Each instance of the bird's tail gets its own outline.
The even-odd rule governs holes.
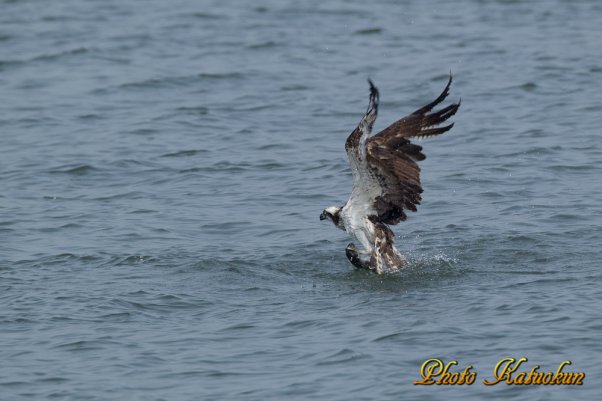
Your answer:
[[[375,224],[375,242],[370,261],[371,269],[375,271],[377,274],[381,274],[387,271],[396,271],[404,267],[407,263],[405,257],[398,251],[394,245],[394,234],[385,224],[380,222]]]

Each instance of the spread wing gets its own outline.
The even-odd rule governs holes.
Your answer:
[[[369,79],[370,89],[369,105],[365,114],[356,128],[348,137],[345,144],[345,148],[351,165],[354,179],[354,182],[359,179],[359,173],[362,167],[361,165],[364,160],[365,162],[366,150],[365,143],[371,133],[373,125],[376,119],[378,111],[379,96],[379,92],[372,82]]]
[[[372,128],[377,116],[379,99],[379,91],[369,79],[370,89],[370,94],[368,107],[366,112],[358,125],[346,140],[345,147],[352,171],[353,179],[353,188],[351,196],[347,204],[352,206],[354,210],[362,215],[370,215],[374,214],[372,207],[373,201],[381,192],[380,183],[374,176],[366,161],[367,155],[366,143],[371,133]]]
[[[433,108],[443,101],[448,95],[452,79],[451,74],[447,85],[437,99],[395,122],[373,137],[369,137],[372,125],[376,117],[378,98],[378,92],[371,82],[370,105],[366,114],[356,129],[347,139],[346,148],[352,166],[354,181],[352,197],[360,197],[369,202],[379,221],[386,224],[396,224],[406,219],[406,210],[416,211],[421,199],[420,169],[417,162],[425,159],[421,146],[411,143],[409,138],[439,135],[451,129],[453,124],[438,126],[455,114],[460,106],[460,102],[446,107],[438,111],[432,112]]]

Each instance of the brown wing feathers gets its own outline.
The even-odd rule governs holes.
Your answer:
[[[448,96],[452,81],[452,76],[450,72],[450,76],[446,85],[446,86],[440,95],[432,102],[418,109],[411,114],[424,114],[430,111],[437,105],[440,103]]]
[[[433,113],[428,114],[432,109],[440,103],[448,96],[451,83],[452,83],[452,76],[450,75],[447,85],[441,94],[432,102],[415,111],[411,114],[397,121],[373,137],[403,137],[407,138],[416,137],[427,137],[444,133],[453,127],[453,123],[442,127],[434,127],[442,123],[455,114],[460,106],[460,102],[453,104]]]
[[[384,130],[368,139],[367,145],[367,161],[371,169],[383,188],[383,193],[375,199],[374,206],[378,213],[378,219],[385,224],[396,224],[408,218],[403,210],[416,211],[416,206],[420,204],[422,189],[420,181],[420,169],[417,162],[425,159],[421,146],[411,143],[408,138],[415,137],[425,137],[442,134],[453,127],[453,123],[442,127],[436,127],[455,114],[460,106],[460,102],[453,104],[433,113],[428,114],[433,108],[444,100],[448,95],[452,79],[451,74],[449,80],[444,90],[435,100],[394,123]]]
[[[376,177],[379,181],[384,192],[374,200],[374,206],[378,213],[379,220],[386,224],[396,224],[407,219],[405,210],[417,211],[416,205],[420,204],[422,189],[420,181],[420,169],[415,161],[424,159],[424,155],[420,152],[421,146],[410,144],[407,139],[402,138],[406,143],[398,147],[379,145],[375,142],[369,142],[367,150],[367,160]]]

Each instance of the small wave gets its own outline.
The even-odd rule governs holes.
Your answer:
[[[243,164],[234,164],[226,161],[222,161],[216,163],[211,166],[203,167],[195,167],[186,169],[178,170],[179,173],[200,172],[241,172],[249,170],[247,165]]]
[[[126,132],[126,134],[137,135],[144,135],[144,136],[158,133],[160,131],[156,129],[146,128],[140,128],[138,129],[131,130]]]
[[[494,155],[493,157],[499,159],[504,159],[530,155],[540,156],[547,155],[555,154],[563,150],[563,146],[552,146],[548,147],[538,146],[519,151]]]
[[[532,82],[527,82],[527,83],[520,85],[519,88],[523,90],[528,92],[532,92],[538,88],[538,86],[536,83]]]
[[[561,212],[559,213],[554,213],[543,219],[545,221],[553,223],[557,223],[560,221],[570,222],[581,221],[588,221],[592,218],[590,216],[574,213]]]
[[[83,227],[79,224],[73,223],[69,223],[56,227],[44,227],[39,229],[40,232],[47,233],[51,233],[60,231],[66,229],[79,228]]]
[[[49,61],[53,61],[61,58],[70,56],[77,55],[89,52],[88,48],[76,48],[69,50],[50,54],[46,54],[34,57],[28,60],[0,60],[0,71],[6,68],[16,67],[30,63]]]
[[[236,233],[240,230],[243,230],[248,227],[252,226],[252,223],[248,221],[232,221],[228,222],[216,223],[205,224],[200,227],[207,233],[211,233],[222,234],[226,232]]]
[[[74,20],[74,18],[70,16],[64,15],[46,15],[48,16],[44,16],[40,19],[43,21],[52,22],[64,22]]]
[[[35,62],[40,61],[51,61],[59,59],[68,56],[77,55],[87,53],[90,51],[89,49],[84,47],[79,47],[81,48],[77,48],[55,53],[50,54],[46,54],[39,56],[35,57],[30,60]]]
[[[159,157],[186,157],[193,156],[200,153],[204,153],[208,152],[207,150],[203,149],[194,149],[190,150],[185,150],[169,153],[164,154]]]
[[[71,253],[60,253],[62,254],[44,256],[37,259],[25,259],[16,261],[14,265],[21,266],[42,266],[63,265],[67,262],[82,262],[86,264],[93,263],[104,262],[106,259],[100,256],[86,255],[78,255]]]
[[[549,137],[549,133],[542,129],[536,128],[534,129],[530,129],[522,133],[521,136],[535,138]]]
[[[120,89],[154,89],[172,86],[187,86],[196,81],[230,79],[240,79],[244,75],[240,73],[235,72],[231,73],[201,73],[193,75],[151,78],[143,80],[123,83],[116,88]]]
[[[375,342],[379,342],[392,340],[396,340],[402,338],[404,338],[405,334],[403,333],[393,333],[391,334],[383,335],[376,338],[371,341]]]
[[[139,81],[131,82],[124,83],[118,86],[119,89],[150,89],[157,88],[165,86],[173,85],[178,86],[178,85],[183,86],[190,82],[191,77],[168,77],[164,78],[153,78]]]
[[[244,323],[239,323],[224,328],[220,330],[219,331],[223,333],[225,332],[238,331],[243,331],[255,328],[257,326],[253,325]]]
[[[144,209],[139,209],[129,212],[129,214],[141,214],[156,213],[157,211],[158,210]]]
[[[183,112],[196,115],[206,115],[209,113],[209,109],[206,107],[200,106],[196,106],[198,107],[180,107],[176,109],[174,109],[178,112]]]
[[[271,143],[269,144],[263,145],[258,147],[257,149],[259,150],[266,151],[264,150],[284,149],[290,149],[291,147],[291,145],[290,144],[278,143]]]
[[[85,175],[91,173],[97,170],[96,168],[90,165],[86,164],[81,164],[73,166],[64,166],[53,169],[48,172],[55,174],[64,174]]]
[[[263,170],[272,170],[285,169],[289,169],[291,165],[286,165],[281,163],[275,162],[262,162],[264,163],[257,164],[252,167],[254,167]]]
[[[321,7],[307,7],[303,8],[299,7],[300,8],[288,8],[282,11],[283,14],[288,15],[296,16],[309,15],[314,15],[322,17],[327,16],[358,17],[365,18],[366,16],[365,12],[361,10],[348,8],[324,9]],[[302,4],[300,1],[298,4]]]
[[[300,84],[292,84],[290,85],[285,85],[281,87],[281,90],[284,91],[298,91],[311,89],[308,86]]]
[[[246,48],[252,50],[267,49],[271,49],[276,47],[280,45],[279,44],[273,41],[265,41],[267,42],[263,42],[246,46]]]
[[[368,357],[364,354],[357,353],[357,352],[350,349],[345,348],[333,354],[328,356],[321,361],[320,360],[316,365],[323,366],[338,364],[345,364],[362,359]]]
[[[120,199],[138,199],[147,198],[147,195],[145,193],[138,191],[129,191],[127,192],[119,193],[112,195],[93,198],[93,200],[98,201],[106,201]]]
[[[142,167],[146,167],[150,169],[164,170],[166,168],[162,165],[157,163],[141,160],[131,159],[122,159],[111,162],[110,165],[120,168]]]
[[[7,69],[9,67],[16,67],[24,64],[26,63],[20,60],[0,60],[0,71]]]
[[[549,167],[550,170],[561,172],[580,171],[594,170],[594,169],[598,168],[597,166],[593,166],[593,165],[588,164],[586,165],[554,165]]]
[[[78,115],[77,118],[81,120],[98,120],[103,118],[104,117],[98,114],[90,113],[92,114],[86,114]]]
[[[281,328],[285,328],[298,330],[310,327],[314,327],[320,324],[320,321],[313,319],[309,320],[298,320],[290,321],[281,326],[283,327]]]
[[[215,19],[223,20],[228,19],[228,17],[224,15],[217,14],[204,12],[196,12],[189,15],[197,19],[210,20],[217,20]]]
[[[115,341],[110,341],[98,339],[99,340],[86,341],[88,340],[83,340],[71,342],[59,345],[54,347],[56,349],[65,349],[71,351],[82,351],[99,350],[104,349],[104,346],[108,344],[112,344],[114,345],[119,343]]]
[[[378,34],[382,33],[382,29],[377,27],[373,28],[370,28],[357,30],[353,33],[355,34],[360,35],[367,35]]]
[[[3,324],[13,324],[11,323],[18,324],[29,324],[36,323],[36,321],[26,318],[21,317],[11,318],[10,317],[4,318],[4,317],[0,319],[0,323]],[[28,353],[28,351],[24,351],[23,353]],[[18,355],[13,355],[16,356]]]
[[[298,232],[298,228],[281,228],[279,229],[267,230],[267,231],[257,234],[257,237],[268,237],[276,235],[281,238],[289,235],[293,236],[292,235]]]
[[[199,78],[210,79],[239,79],[244,77],[244,75],[240,73],[234,72],[230,72],[232,73],[201,73],[197,75]]]

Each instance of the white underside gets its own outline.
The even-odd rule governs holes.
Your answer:
[[[375,241],[375,232],[374,225],[368,218],[369,215],[373,215],[376,213],[365,203],[354,202],[353,196],[343,208],[340,215],[346,232],[362,247],[359,252],[363,254],[371,254]]]
[[[366,167],[363,159],[356,159],[350,158],[350,162],[353,175],[353,189],[350,197],[341,212],[341,216],[345,229],[353,239],[363,246],[359,253],[370,254],[374,246],[375,238],[374,224],[367,218],[378,214],[373,207],[374,199],[382,193],[382,189],[377,181],[370,173]]]

